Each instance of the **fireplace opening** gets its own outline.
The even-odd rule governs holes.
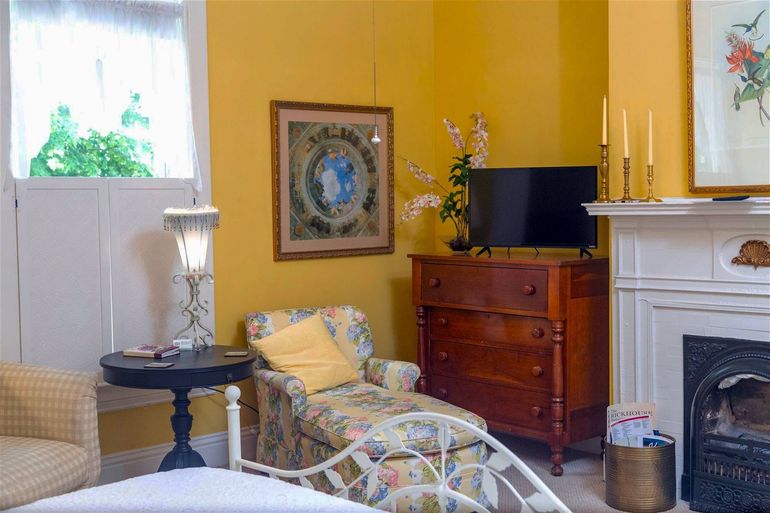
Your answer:
[[[770,486],[770,379],[754,374],[740,374],[723,379],[704,399],[701,414],[701,425],[703,429],[702,470],[711,475],[724,477],[745,482]]]
[[[684,469],[682,477],[682,499],[690,501],[690,510],[710,513],[769,513],[770,507],[770,342],[685,335],[684,340]]]

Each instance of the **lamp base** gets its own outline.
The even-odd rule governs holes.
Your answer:
[[[200,322],[200,312],[208,316],[208,301],[200,299],[200,284],[205,279],[211,284],[213,281],[213,276],[208,273],[181,273],[173,276],[172,282],[179,283],[183,278],[187,284],[188,292],[188,299],[180,302],[179,305],[182,310],[182,315],[189,318],[188,324],[182,329],[174,335],[174,339],[178,339],[185,335],[192,340],[192,346],[195,351],[200,351],[205,347],[212,346],[214,342],[213,332]]]

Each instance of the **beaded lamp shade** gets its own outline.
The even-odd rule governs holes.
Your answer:
[[[181,259],[186,273],[204,273],[208,245],[211,231],[219,226],[219,209],[209,206],[201,206],[189,208],[168,208],[164,211],[163,218],[164,230],[174,232],[176,238]]]

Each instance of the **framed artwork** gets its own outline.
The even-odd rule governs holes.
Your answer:
[[[694,192],[749,192],[770,191],[770,0],[689,0],[686,5],[688,71],[689,191]]]
[[[271,101],[273,168],[274,260],[284,260],[389,253],[394,252],[393,203],[393,108],[278,101]],[[371,142],[376,127],[381,141],[378,145]]]

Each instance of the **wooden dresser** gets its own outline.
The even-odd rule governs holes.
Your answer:
[[[609,269],[607,258],[582,259],[544,255],[533,257],[492,258],[446,255],[409,255],[412,260],[413,303],[417,306],[418,364],[423,372],[418,383],[418,390],[470,410],[486,419],[490,429],[545,441],[551,446],[552,475],[562,475],[563,445],[605,434],[609,387]]]

